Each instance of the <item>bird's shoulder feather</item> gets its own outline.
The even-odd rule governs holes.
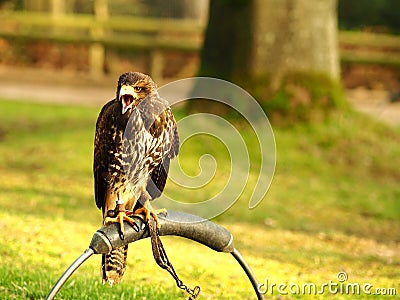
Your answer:
[[[95,192],[95,198],[96,204],[98,208],[104,208],[107,187],[106,176],[104,176],[108,169],[107,143],[105,141],[105,136],[107,135],[108,125],[112,121],[115,109],[116,109],[117,103],[115,99],[106,103],[102,108],[100,112],[96,123],[96,127],[94,145],[94,156],[93,165]]]

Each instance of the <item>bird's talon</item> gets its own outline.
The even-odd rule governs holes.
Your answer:
[[[139,232],[140,228],[139,228],[138,224],[134,223],[133,227],[136,232]]]

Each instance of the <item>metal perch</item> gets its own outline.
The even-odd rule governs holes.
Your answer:
[[[203,218],[185,213],[172,211],[168,211],[168,216],[159,216],[160,223],[159,236],[173,235],[187,238],[202,244],[218,252],[222,252],[231,253],[241,266],[250,280],[258,299],[264,299],[263,294],[259,293],[257,280],[254,274],[237,249],[234,248],[232,234],[225,228]],[[62,275],[51,290],[46,298],[48,300],[53,299],[68,279],[78,267],[82,264],[93,254],[108,254],[111,250],[136,241],[145,238],[149,237],[149,231],[142,217],[134,214],[133,218],[138,228],[132,227],[129,223],[125,222],[125,240],[119,238],[119,225],[115,223],[101,228],[94,233],[89,248],[84,251],[71,265]]]

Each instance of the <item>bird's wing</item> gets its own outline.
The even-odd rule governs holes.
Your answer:
[[[104,210],[106,196],[107,186],[107,181],[106,181],[108,169],[108,163],[107,144],[106,140],[107,130],[112,117],[110,111],[114,101],[112,100],[104,105],[98,117],[96,124],[96,130],[94,144],[94,155],[93,168],[94,176],[95,198],[96,204],[98,208],[102,208]]]
[[[150,195],[152,200],[153,199],[160,197],[164,189],[168,175],[170,160],[170,159],[167,155],[153,170],[151,174],[151,180],[148,181],[146,188],[147,191]]]
[[[176,122],[172,113],[172,111],[165,100],[161,99],[157,94],[154,94],[144,114],[143,115],[145,124],[153,138],[157,138],[164,137],[161,151],[153,155],[161,155],[162,158],[157,166],[156,165],[151,174],[151,179],[148,183],[146,188],[152,199],[159,197],[164,189],[168,175],[170,160],[178,155],[179,149],[179,139]]]
[[[173,136],[170,150],[168,154],[168,156],[172,159],[178,155],[179,153],[180,142],[179,138],[178,131],[175,119],[171,111],[171,115],[173,120],[173,129],[172,127],[173,132]]]

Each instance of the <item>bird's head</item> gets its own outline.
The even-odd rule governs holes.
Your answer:
[[[123,74],[119,77],[116,98],[121,104],[122,114],[124,114],[130,109],[135,107],[144,99],[151,93],[156,91],[156,85],[153,81],[150,76],[139,72],[128,72]]]

